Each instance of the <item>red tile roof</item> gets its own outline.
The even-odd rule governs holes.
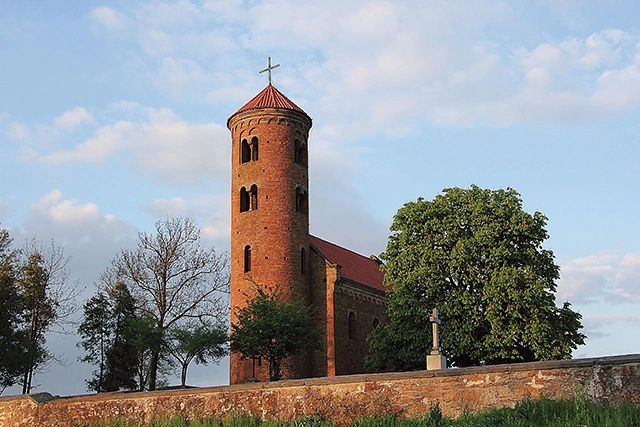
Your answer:
[[[250,110],[268,108],[276,108],[296,111],[301,113],[310,118],[304,111],[290,100],[273,86],[269,85],[237,111],[229,117],[228,121],[237,114]]]
[[[378,290],[386,291],[383,282],[384,273],[380,270],[378,262],[372,259],[356,253],[352,251],[321,239],[314,236],[310,236],[310,243],[317,249],[331,262],[340,265],[342,277]]]

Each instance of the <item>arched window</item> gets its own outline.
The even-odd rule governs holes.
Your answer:
[[[247,244],[244,248],[244,273],[247,273],[251,271],[251,246]]]
[[[306,144],[303,142],[298,141],[300,140],[295,140],[294,143],[294,159],[295,163],[300,163],[298,164],[306,165],[307,161],[307,151]]]
[[[303,143],[300,148],[300,152],[299,156],[300,160],[300,163],[304,165],[307,165],[308,159],[308,155],[307,144],[305,143]]]
[[[352,311],[350,311],[348,315],[348,334],[349,340],[355,340],[356,338],[357,323],[356,318],[356,314]]]
[[[250,161],[251,159],[251,148],[248,143],[246,139],[243,139],[241,143],[241,163],[245,163]]]
[[[297,189],[296,187],[296,211],[305,214],[309,213],[308,212],[308,196],[306,191],[298,187]]]
[[[258,189],[257,185],[253,184],[250,190],[250,209],[253,210],[257,210],[258,208]]]
[[[379,320],[378,318],[374,318],[372,324],[373,329],[375,329],[379,324]]]
[[[306,261],[307,263],[306,256],[306,252],[305,248],[301,248],[300,256],[301,264],[301,274],[304,276],[306,272]]]
[[[251,141],[251,160],[253,161],[257,161],[258,159],[258,137],[254,136]]]
[[[249,210],[250,208],[250,201],[249,194],[246,189],[245,187],[242,187],[240,191],[240,212],[245,212]]]

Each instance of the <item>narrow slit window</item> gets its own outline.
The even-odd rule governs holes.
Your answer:
[[[307,261],[306,256],[306,252],[305,248],[301,248],[300,261],[301,259],[301,274],[304,276],[306,272],[306,263]]]
[[[244,273],[247,273],[251,271],[251,247],[250,245],[246,245],[244,249]]]

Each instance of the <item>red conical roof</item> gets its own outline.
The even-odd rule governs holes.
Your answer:
[[[232,115],[228,118],[227,124],[231,118],[240,113],[250,110],[269,108],[273,108],[291,110],[299,112],[310,118],[304,111],[290,100],[273,86],[269,85]]]

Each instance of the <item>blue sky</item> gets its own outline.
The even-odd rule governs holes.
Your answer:
[[[268,55],[281,66],[273,72],[274,85],[314,119],[310,140],[310,213],[311,233],[367,255],[383,252],[393,215],[405,202],[421,197],[430,199],[447,187],[515,188],[521,193],[526,211],[540,211],[549,217],[547,248],[554,251],[562,276],[558,288],[558,302],[568,300],[583,314],[588,343],[574,352],[576,357],[639,353],[640,299],[640,30],[640,3],[633,1],[332,1],[0,1],[0,221],[20,246],[26,238],[53,239],[71,256],[70,277],[86,287],[84,298],[91,296],[107,264],[120,248],[133,245],[138,231],[151,231],[155,220],[173,215],[190,215],[201,225],[205,241],[224,251],[229,245],[230,138],[225,119],[268,84],[264,74]],[[48,341],[67,366],[55,365],[36,377],[39,388],[57,394],[82,393],[91,368],[77,361],[76,337],[54,335]],[[199,385],[224,384],[229,380],[225,361],[219,367],[191,368],[188,382]]]

